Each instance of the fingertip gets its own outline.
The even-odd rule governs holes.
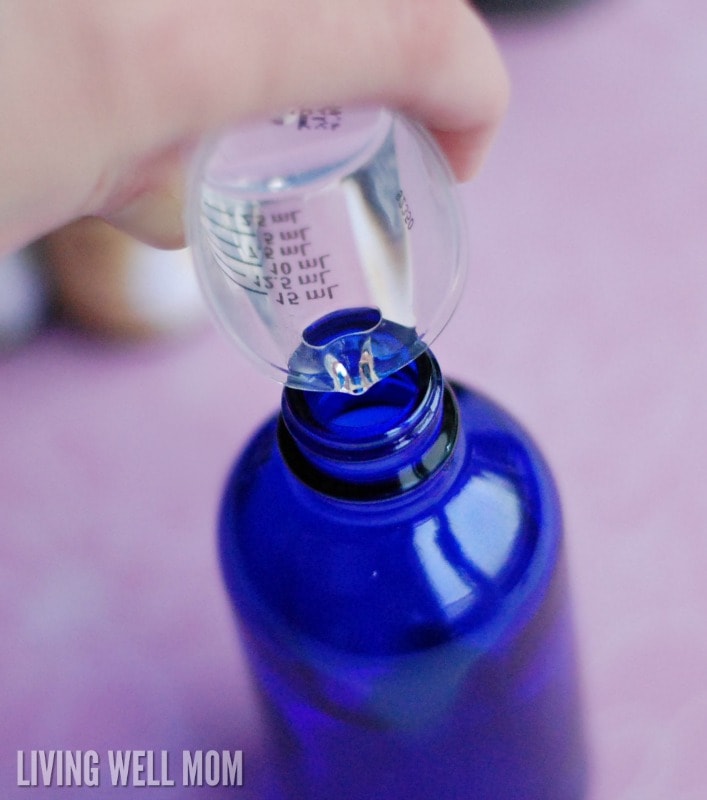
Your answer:
[[[412,94],[402,98],[402,106],[430,129],[446,156],[457,179],[463,181],[471,179],[480,169],[498,128],[507,111],[510,97],[509,75],[494,38],[486,22],[470,4],[460,2],[446,5],[447,15],[444,25],[427,31],[418,31],[417,48],[418,70]],[[415,43],[412,36],[409,41]]]
[[[444,131],[433,131],[433,134],[446,158],[457,181],[464,182],[471,180],[479,171],[484,161],[492,139],[491,134],[484,132],[477,134],[465,132],[461,133]]]

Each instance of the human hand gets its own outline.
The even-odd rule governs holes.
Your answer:
[[[198,5],[186,0],[61,0],[4,0],[0,6],[0,94],[3,119],[0,128],[0,252],[8,251],[74,219],[96,214],[146,241],[163,246],[178,246],[183,240],[181,202],[183,161],[201,135],[226,125],[292,107],[373,102],[404,110],[432,130],[460,180],[471,176],[478,166],[507,103],[507,78],[490,35],[476,12],[461,0],[258,0],[203,0]]]

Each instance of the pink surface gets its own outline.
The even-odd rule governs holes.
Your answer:
[[[707,625],[707,490],[707,410],[702,396],[707,370],[707,6],[700,0],[603,0],[537,24],[504,28],[499,34],[515,84],[512,110],[485,171],[465,192],[472,243],[473,268],[461,308],[435,348],[447,372],[499,398],[534,432],[554,467],[564,499],[594,774],[593,800],[699,800],[707,796]],[[182,749],[244,749],[246,784],[235,796],[255,798],[255,774],[260,768],[256,722],[214,554],[214,515],[226,469],[251,430],[277,403],[278,389],[255,374],[217,333],[186,342],[119,349],[57,333],[45,336],[0,363],[0,793],[1,797],[142,796],[149,790],[16,789],[16,750],[144,748],[179,755]],[[233,796],[220,789],[183,790],[157,789],[168,798]]]

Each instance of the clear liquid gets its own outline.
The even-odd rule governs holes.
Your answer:
[[[421,354],[426,348],[415,329],[384,319],[378,309],[363,307],[336,311],[322,317],[307,327],[303,333],[301,343],[290,358],[288,365],[289,372],[297,378],[297,387],[317,391],[335,391],[350,394],[361,394],[382,379],[394,373]]]

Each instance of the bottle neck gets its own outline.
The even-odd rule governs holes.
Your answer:
[[[302,481],[319,492],[345,500],[379,500],[397,496],[411,490],[439,470],[453,451],[458,432],[458,410],[453,394],[445,384],[436,360],[428,351],[414,361],[360,395],[312,392],[286,388],[283,394],[281,419],[278,433],[280,450],[290,470]]]

